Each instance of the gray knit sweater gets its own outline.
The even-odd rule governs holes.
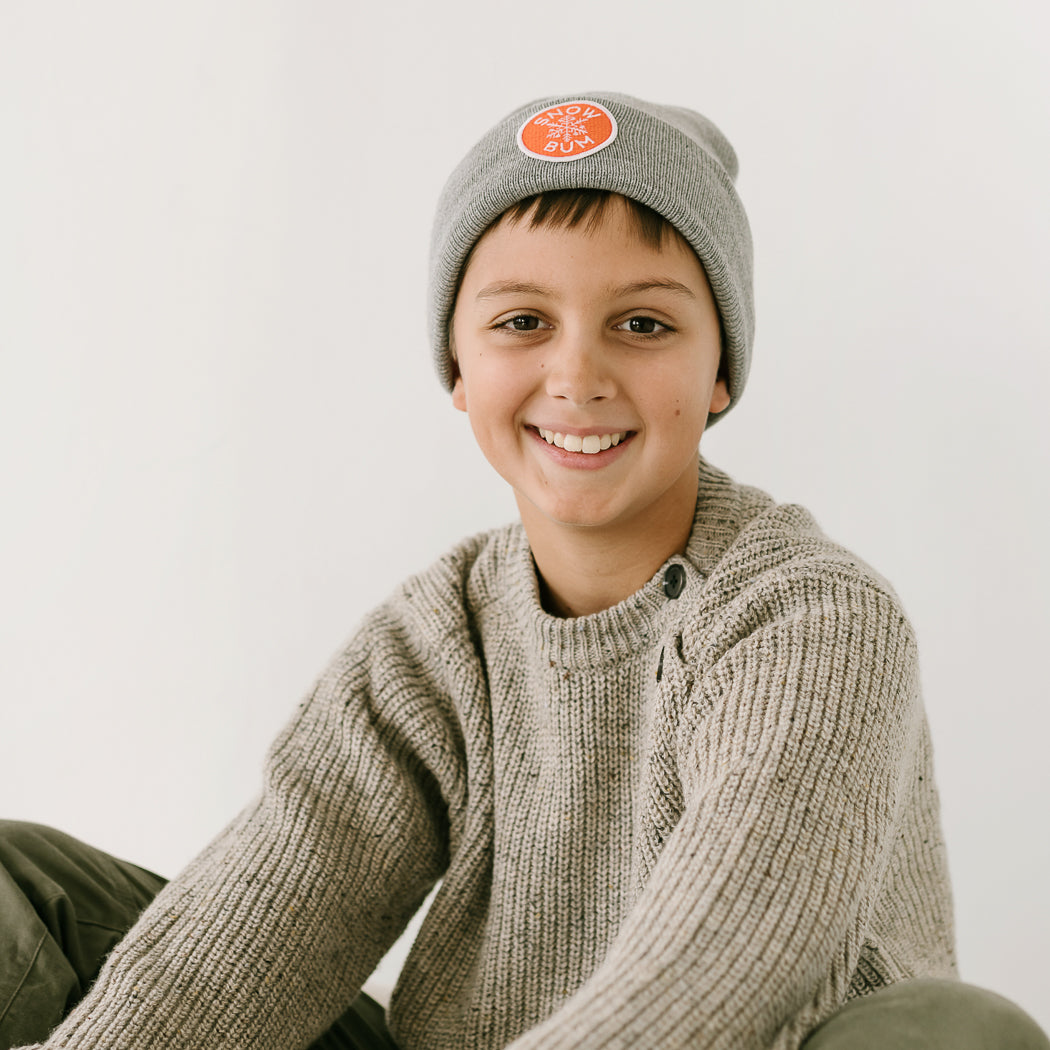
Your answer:
[[[262,795],[163,892],[112,955],[93,991],[45,1046],[118,1049],[303,1048],[342,1011],[437,881],[443,880],[392,996],[390,1026],[404,1050],[611,1048],[791,1049],[842,1001],[911,975],[954,975],[950,895],[912,632],[890,587],[859,560],[824,537],[805,510],[773,501],[704,464],[694,529],[687,548],[637,593],[611,609],[580,619],[557,619],[542,612],[530,549],[519,524],[472,538],[401,588],[367,619],[270,750]],[[663,584],[670,564],[684,567],[685,590],[672,598]]]

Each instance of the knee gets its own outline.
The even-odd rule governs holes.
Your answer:
[[[48,826],[31,822],[7,819],[0,819],[0,841],[21,845],[47,839],[54,835],[62,835],[57,830]]]
[[[43,843],[47,842],[54,830],[46,826],[24,821],[0,819],[0,855],[6,852],[17,852],[22,854],[36,851]]]
[[[29,862],[38,864],[47,857],[59,852],[65,852],[75,840],[63,832],[48,826],[31,822],[2,819],[0,823],[0,864],[7,866]]]
[[[992,992],[953,980],[917,979],[895,984],[874,994],[851,1001],[814,1031],[804,1045],[804,1050],[872,1050],[893,1047],[899,1050],[1050,1050],[1050,1042],[1035,1022],[1017,1005]]]

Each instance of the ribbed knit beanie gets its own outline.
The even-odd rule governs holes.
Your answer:
[[[439,201],[432,235],[430,261],[429,318],[437,372],[446,389],[452,389],[454,373],[448,346],[449,324],[461,270],[479,238],[508,208],[528,197],[548,191],[585,188],[608,190],[640,202],[663,216],[691,244],[703,265],[720,312],[729,377],[730,405],[709,422],[722,417],[740,398],[747,380],[754,332],[752,245],[748,220],[733,184],[737,171],[736,153],[718,128],[702,115],[684,108],[653,104],[622,94],[601,92],[547,97],[521,106],[487,132],[453,171]]]

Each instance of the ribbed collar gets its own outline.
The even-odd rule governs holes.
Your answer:
[[[507,586],[503,592],[512,604],[512,613],[523,634],[527,648],[554,665],[569,670],[593,669],[627,659],[654,644],[663,634],[668,620],[678,618],[685,607],[694,607],[706,579],[740,530],[741,489],[725,474],[701,460],[699,492],[692,531],[684,554],[671,557],[641,589],[609,609],[578,618],[558,618],[543,611],[534,559],[523,528],[519,525],[506,556]],[[671,564],[681,565],[686,574],[686,587],[676,599],[665,594],[664,579]]]

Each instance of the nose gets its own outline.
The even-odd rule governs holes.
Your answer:
[[[611,397],[615,390],[614,379],[599,337],[580,331],[565,330],[551,345],[545,364],[547,370],[546,391],[552,397],[564,399],[575,405],[581,405]]]

